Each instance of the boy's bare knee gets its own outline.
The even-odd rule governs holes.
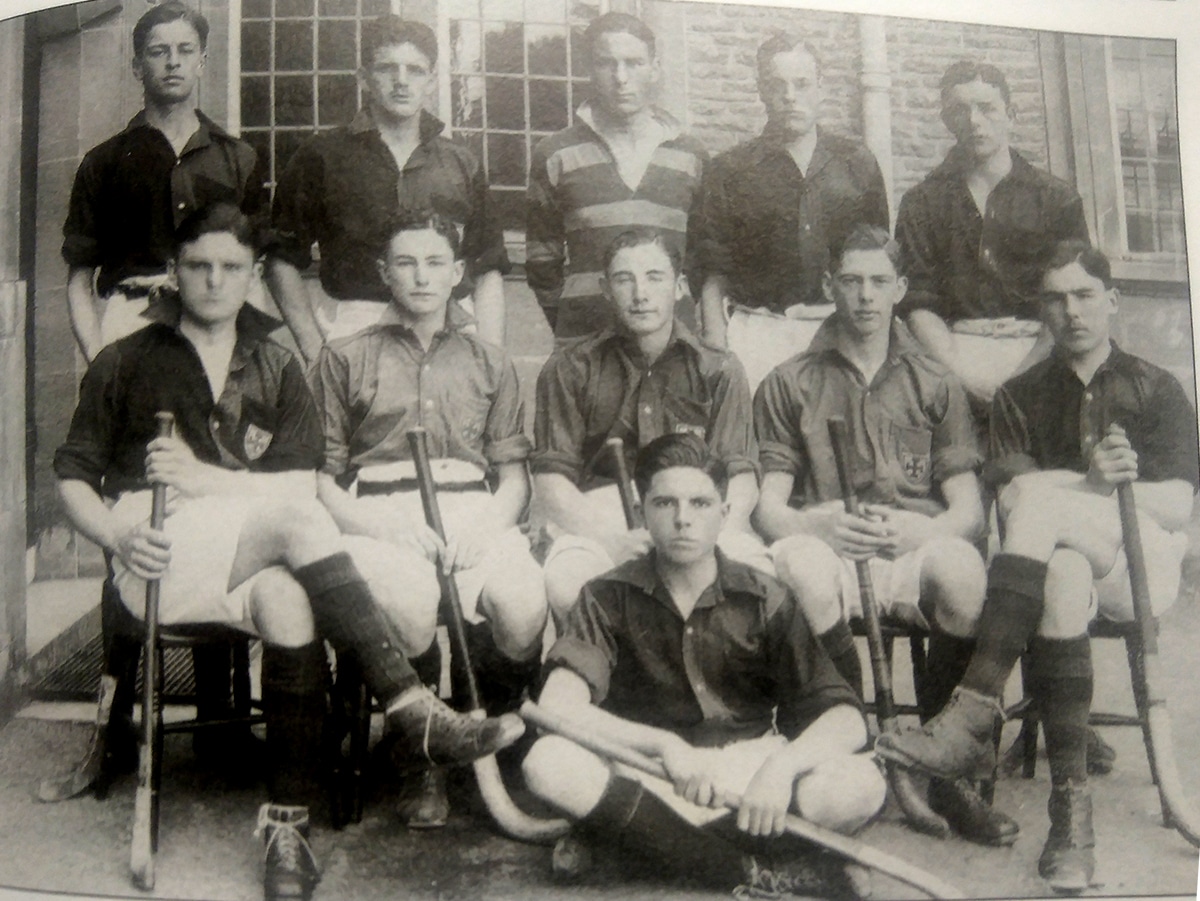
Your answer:
[[[606,788],[610,774],[608,767],[595,755],[567,739],[554,735],[548,735],[541,738],[531,747],[522,764],[522,772],[527,785],[534,794],[560,808],[578,819],[594,808]]]
[[[274,567],[257,574],[249,599],[251,617],[262,638],[270,643],[286,647],[301,647],[314,641],[316,636],[314,623],[307,595],[289,572],[281,567]]]
[[[611,568],[611,562],[583,549],[574,549],[560,552],[545,568],[543,574],[546,597],[555,617],[561,621],[575,604],[585,583]]]
[[[842,618],[841,593],[842,561],[832,549],[820,539],[810,536],[792,536],[778,543],[772,550],[778,578],[792,589],[812,627],[820,633]]]
[[[1091,566],[1086,557],[1076,551],[1060,548],[1053,553],[1048,563],[1043,612],[1037,633],[1043,637],[1065,639],[1086,634],[1089,625],[1093,577]]]
[[[796,789],[795,804],[802,817],[824,827],[848,834],[858,830],[877,814],[885,802],[887,790],[886,780],[868,753],[832,758],[823,762],[799,781]]]
[[[953,633],[965,636],[972,633],[982,610],[986,589],[986,567],[976,548],[962,538],[944,538],[933,542],[925,548],[921,572],[922,597],[933,599],[939,624]]]

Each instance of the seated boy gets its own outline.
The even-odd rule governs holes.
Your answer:
[[[1195,411],[1173,375],[1118,348],[1110,336],[1118,299],[1107,257],[1080,241],[1058,244],[1045,266],[1041,284],[1041,316],[1055,344],[1051,356],[1003,385],[993,401],[988,479],[1000,487],[998,505],[1005,539],[988,572],[987,599],[977,626],[977,650],[945,710],[921,730],[880,738],[879,751],[890,759],[946,776],[991,769],[994,764],[993,732],[1004,686],[1017,659],[1028,649],[1027,691],[1039,709],[1051,771],[1050,828],[1038,870],[1056,893],[1077,894],[1089,888],[1095,867],[1091,799],[1087,784],[1088,724],[1093,688],[1093,670],[1088,625],[1096,616],[1130,622],[1134,613],[1116,486],[1132,482],[1146,562],[1151,606],[1157,616],[1176,600],[1187,542],[1186,528],[1200,476]]]
[[[469,320],[449,298],[465,272],[455,223],[438,214],[409,211],[395,220],[377,266],[393,300],[377,325],[323,347],[312,381],[324,424],[325,450],[317,493],[347,537],[351,553],[405,639],[408,654],[423,657],[418,667],[427,680],[436,682],[441,668],[435,635],[440,594],[434,566],[456,574],[483,701],[489,709],[513,708],[540,671],[541,643],[547,616],[543,576],[518,525],[531,495],[526,463],[531,444],[522,432],[524,416],[515,370],[505,352],[463,329]],[[435,768],[407,782],[400,813],[414,828],[444,825],[447,814],[443,773]],[[419,426],[426,430],[447,538],[445,545],[425,522],[407,431]]]
[[[536,449],[531,461],[537,495],[554,541],[545,560],[547,595],[557,623],[561,622],[587,580],[646,551],[650,542],[645,529],[627,529],[615,480],[615,465],[605,441],[622,438],[628,460],[652,440],[666,433],[690,432],[701,437],[729,469],[731,513],[720,545],[731,556],[770,570],[770,563],[748,520],[758,495],[749,391],[744,371],[734,355],[699,341],[675,315],[675,305],[686,293],[678,254],[658,231],[641,226],[620,234],[606,251],[601,287],[615,314],[616,326],[561,346],[547,361],[537,380]]]
[[[715,546],[729,513],[727,469],[695,434],[671,434],[650,442],[638,455],[635,476],[652,549],[587,584],[546,662],[549,674],[539,702],[548,709],[662,761],[671,782],[630,771],[556,735],[539,738],[525,759],[524,772],[531,790],[578,822],[585,835],[647,859],[655,868],[717,888],[775,889],[839,898],[854,894],[840,863],[821,855],[798,856],[795,843],[754,841],[782,835],[789,811],[829,828],[852,833],[880,810],[887,790],[879,770],[863,749],[867,736],[859,701],[813,636],[792,594],[774,578],[725,557]],[[735,813],[726,810],[726,800],[741,796]]]
[[[835,311],[816,334],[809,350],[778,366],[761,385],[755,400],[755,419],[764,478],[756,522],[769,541],[779,576],[796,594],[810,624],[844,677],[861,692],[861,666],[847,619],[862,612],[855,563],[867,560],[880,611],[930,629],[929,674],[921,708],[930,717],[942,707],[969,660],[974,623],[983,601],[985,574],[983,560],[970,542],[982,531],[983,513],[975,470],[981,462],[963,390],[946,368],[925,355],[893,312],[907,285],[897,269],[898,247],[884,229],[860,224],[833,257],[823,285]],[[964,836],[983,843],[1006,844],[1016,839],[1017,823],[988,808],[968,786],[934,780],[929,803]],[[846,513],[826,423],[833,416],[846,420],[849,460],[854,486],[863,503],[860,517]]]
[[[306,836],[324,709],[325,637],[339,653],[356,654],[372,692],[387,708],[387,724],[413,749],[443,762],[466,762],[512,743],[524,729],[515,717],[475,722],[450,710],[423,687],[402,653],[402,643],[345,552],[341,532],[315,497],[314,471],[321,458],[322,438],[318,418],[299,366],[287,351],[265,338],[274,323],[244,302],[260,268],[256,240],[247,218],[232,204],[217,204],[198,211],[182,223],[171,268],[180,286],[177,319],[152,325],[103,349],[86,372],[68,436],[54,458],[61,496],[72,525],[111,554],[112,581],[132,613],[143,616],[147,580],[161,580],[161,623],[221,623],[258,635],[263,641],[262,691],[270,760],[269,802],[259,814],[266,831],[265,898],[308,898],[319,876]],[[163,531],[150,528],[151,482],[168,486],[168,513]],[[156,437],[156,412],[173,413],[177,429],[174,437]]]

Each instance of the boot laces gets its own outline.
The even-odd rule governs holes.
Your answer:
[[[272,817],[269,812],[269,805],[263,805],[259,811],[258,822],[254,833],[257,838],[266,835],[264,858],[268,861],[274,860],[277,866],[289,872],[301,873],[310,878],[316,875],[318,871],[315,856],[307,840],[300,832],[296,825],[290,822],[284,822]]]
[[[733,897],[741,899],[783,899],[796,897],[796,892],[807,896],[815,891],[814,880],[811,874],[796,874],[764,865],[754,858],[750,858],[746,882],[733,889]]]

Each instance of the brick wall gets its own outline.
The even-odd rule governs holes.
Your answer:
[[[716,153],[758,133],[766,119],[756,89],[754,66],[756,46],[778,29],[804,36],[816,49],[823,67],[824,97],[820,121],[830,130],[862,138],[860,73],[862,68],[858,16],[816,11],[699,4],[686,6],[685,23],[688,34],[686,68],[688,129]],[[891,18],[886,20],[888,62],[892,81],[892,138],[896,198],[923,177],[942,158],[952,142],[939,117],[938,81],[947,66],[959,58],[975,58],[996,64],[1009,78],[1016,115],[1015,145],[1036,165],[1044,166],[1048,155],[1037,32],[922,20]]]

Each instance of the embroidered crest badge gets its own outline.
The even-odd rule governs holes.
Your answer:
[[[673,428],[673,432],[677,434],[691,434],[703,439],[705,438],[705,426],[685,423],[676,423]]]
[[[900,461],[906,476],[912,481],[919,483],[925,481],[929,473],[930,461],[929,455],[915,453],[901,449],[900,454]]]
[[[243,445],[246,457],[251,462],[258,460],[265,453],[273,438],[273,434],[253,424],[248,424],[244,437]]]

